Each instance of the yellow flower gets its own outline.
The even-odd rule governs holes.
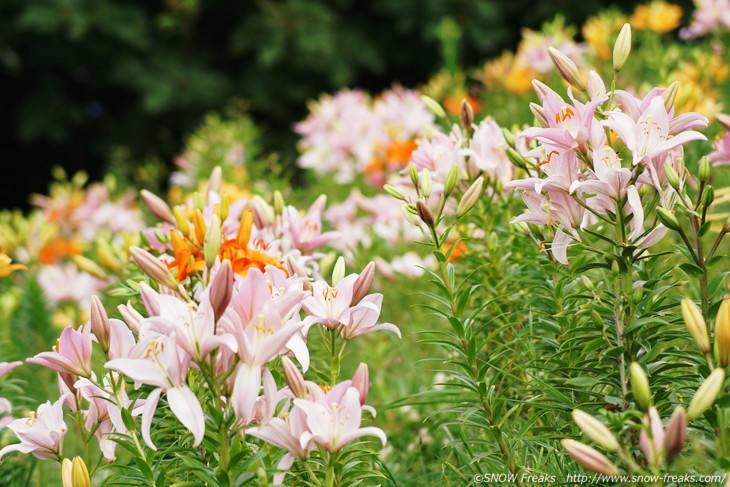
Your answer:
[[[511,92],[517,94],[522,94],[526,93],[532,89],[532,80],[539,78],[539,73],[535,70],[526,65],[523,59],[507,51],[497,58],[487,63],[484,69],[484,82],[486,86],[503,84],[506,89]]]
[[[625,22],[625,18],[612,12],[605,12],[588,19],[582,28],[582,34],[586,41],[595,51],[600,60],[605,61],[609,60],[613,43],[612,41]]]
[[[682,15],[682,10],[680,6],[668,3],[661,0],[656,0],[650,3],[638,6],[630,18],[630,23],[633,28],[643,30],[652,30],[658,33],[664,33],[673,30],[679,26]]]
[[[12,264],[12,260],[5,252],[4,248],[0,253],[0,277],[4,277],[17,270],[27,270],[27,266],[20,264]]]

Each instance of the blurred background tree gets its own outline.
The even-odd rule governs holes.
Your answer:
[[[578,23],[609,4],[600,0],[535,2],[531,0],[367,0],[251,0],[234,2],[221,0],[3,0],[0,4],[0,90],[3,94],[2,140],[4,177],[0,179],[0,207],[25,206],[28,193],[46,190],[52,165],[59,164],[71,172],[85,168],[96,179],[112,160],[132,178],[162,180],[175,155],[180,152],[185,135],[193,131],[207,113],[232,107],[248,112],[262,130],[262,149],[281,153],[284,161],[293,160],[296,140],[289,127],[306,114],[306,100],[343,87],[359,87],[377,91],[398,82],[411,87],[424,82],[456,54],[461,65],[473,65],[518,43],[522,26],[534,28],[561,12],[569,23]],[[462,33],[457,54],[442,49],[438,26],[446,16],[454,19]],[[135,171],[136,163],[152,159],[166,162],[158,173]],[[613,5],[629,11],[636,1],[618,0]],[[685,11],[689,12],[690,1],[682,2]]]

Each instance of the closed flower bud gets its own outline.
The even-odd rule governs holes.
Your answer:
[[[130,252],[134,260],[146,275],[159,284],[167,287],[177,292],[178,284],[166,266],[150,253],[136,246],[131,246]]]
[[[687,425],[688,421],[686,411],[679,405],[675,410],[665,430],[664,443],[664,451],[668,461],[670,461],[680,453],[684,445],[686,438]]]
[[[185,236],[190,237],[191,235],[190,233],[191,227],[190,223],[184,214],[181,207],[177,206],[172,209],[175,218],[175,222],[178,228]]]
[[[511,163],[517,167],[523,169],[527,169],[528,165],[527,161],[519,152],[512,148],[506,148],[506,154]]]
[[[418,188],[418,171],[416,167],[413,163],[410,163],[408,167],[409,171],[409,176],[414,188]]]
[[[592,472],[610,476],[618,475],[620,470],[606,457],[602,454],[589,446],[577,441],[570,439],[565,439],[561,442],[563,447],[575,461],[586,469]]]
[[[428,109],[435,115],[440,118],[445,118],[446,114],[444,110],[438,102],[432,98],[422,94],[421,99]]]
[[[625,23],[620,32],[615,43],[613,53],[613,67],[615,72],[619,72],[623,67],[631,51],[631,28],[629,23]]]
[[[663,167],[668,182],[673,189],[678,189],[680,185],[680,181],[679,176],[676,170],[672,166],[667,163],[664,163]]]
[[[91,329],[99,344],[104,352],[109,351],[110,333],[110,325],[107,313],[100,300],[96,295],[91,295],[90,320]]]
[[[420,184],[421,192],[424,198],[428,198],[431,194],[432,188],[432,181],[430,173],[427,168],[423,168],[421,172]]]
[[[534,79],[531,84],[540,102],[542,102],[545,97],[549,94],[552,93],[552,89],[550,88],[544,83],[538,80]]]
[[[597,72],[593,70],[590,70],[588,75],[587,88],[587,92],[590,98],[594,98],[599,96],[606,95],[606,90],[605,83]]]
[[[90,259],[81,255],[74,255],[73,259],[75,263],[80,270],[89,274],[99,279],[103,280],[108,278],[107,274],[100,266]]]
[[[336,261],[332,273],[332,285],[335,286],[345,277],[345,273],[346,271],[344,258],[341,256],[339,256]]]
[[[76,456],[72,461],[67,458],[64,459],[62,463],[62,487],[91,487],[90,479],[86,465],[80,457]]]
[[[209,299],[214,312],[215,321],[217,322],[224,313],[231,301],[233,290],[233,284],[234,278],[230,261],[226,259],[221,264],[211,282],[209,288]]]
[[[690,421],[700,416],[713,405],[721,390],[725,379],[725,369],[716,368],[705,380],[698,389],[693,397],[687,410],[687,415]]]
[[[642,409],[647,410],[651,405],[651,394],[647,377],[642,367],[636,362],[632,362],[630,366],[631,376],[631,388],[636,402]]]
[[[665,209],[661,207],[656,207],[656,213],[659,220],[663,225],[672,230],[678,230],[680,227],[678,222],[674,214]]]
[[[502,126],[501,131],[502,133],[506,143],[509,147],[514,148],[515,146],[515,141],[514,136],[511,131],[503,127]]]
[[[395,187],[391,185],[387,184],[383,185],[383,190],[391,196],[399,200],[406,201],[405,196]]]
[[[212,171],[208,181],[207,188],[207,192],[211,192],[219,193],[222,183],[222,170],[220,166],[215,166]]]
[[[205,202],[206,200],[205,195],[199,192],[195,192],[193,195],[193,208],[202,211],[205,206]]]
[[[145,318],[130,305],[129,301],[126,305],[119,305],[118,309],[123,320],[129,327],[133,331],[136,333],[139,333],[141,323]]]
[[[675,81],[669,85],[666,90],[662,93],[662,97],[666,111],[669,112],[673,108],[675,100],[677,95],[678,89],[678,83],[679,82]]]
[[[434,216],[431,210],[425,202],[421,199],[419,199],[416,204],[416,208],[418,213],[419,218],[428,226],[433,226],[435,221]]]
[[[730,365],[730,299],[725,298],[722,302],[719,309],[715,326],[715,346],[720,366],[724,368]]]
[[[302,374],[293,362],[287,356],[282,356],[281,361],[286,382],[289,388],[296,398],[305,399],[308,397],[308,389]]]
[[[140,193],[143,201],[153,215],[160,220],[173,224],[176,222],[172,212],[166,202],[151,192],[143,189]]]
[[[618,441],[605,425],[591,415],[581,410],[575,409],[572,414],[575,423],[586,436],[601,446],[611,451],[617,451],[619,447]]]
[[[353,293],[350,305],[351,307],[359,303],[368,293],[372,284],[374,278],[375,264],[371,261],[363,270],[353,284]]]
[[[282,194],[279,190],[275,190],[273,194],[273,207],[275,215],[281,215],[285,207],[285,201]]]
[[[704,156],[699,160],[698,181],[704,182],[708,180],[710,175],[710,163],[707,157],[708,156]]]
[[[548,128],[549,124],[545,115],[543,107],[531,101],[529,107],[536,120],[540,125],[540,126],[544,128]]]
[[[548,52],[557,70],[563,79],[575,88],[584,92],[586,88],[577,66],[571,59],[560,51],[552,47],[548,47]]]
[[[231,198],[228,193],[221,194],[221,199],[219,215],[221,219],[221,221],[225,221],[228,217],[230,208]]]
[[[419,225],[419,221],[416,217],[418,213],[413,204],[406,204],[402,206],[402,213],[405,219],[410,223],[414,225]],[[415,210],[415,215],[414,213]]]
[[[206,224],[200,209],[195,208],[193,212],[193,224],[194,228],[192,236],[196,244],[202,247],[204,243],[207,230]]]
[[[710,343],[706,323],[699,308],[697,306],[690,298],[683,298],[681,302],[681,309],[685,324],[688,330],[696,342],[703,353],[708,353],[710,350]]]
[[[701,198],[701,205],[706,208],[709,208],[714,200],[714,189],[710,184],[704,188]]]
[[[109,242],[101,238],[97,238],[96,242],[96,254],[101,264],[107,268],[115,272],[122,270],[123,265],[119,258],[115,254]]]
[[[219,216],[215,214],[213,214],[210,219],[206,234],[204,238],[204,254],[206,265],[209,269],[214,264],[222,243],[222,235],[221,224]]]
[[[457,206],[456,214],[457,218],[461,217],[474,207],[482,195],[484,178],[481,175],[466,191]]]
[[[369,378],[368,367],[366,363],[360,363],[352,379],[352,386],[359,391],[360,395],[360,404],[364,405],[367,399],[369,388]]]
[[[462,99],[460,107],[460,121],[464,129],[470,130],[474,119],[474,113],[473,109],[469,103],[466,99]]]
[[[458,166],[454,165],[450,169],[445,179],[444,184],[444,196],[447,197],[452,193],[455,188],[458,181],[458,170],[459,172]]]
[[[304,289],[307,291],[312,291],[312,285],[308,275],[306,271],[291,255],[286,255],[284,262],[286,267],[290,275],[294,276],[295,275],[303,278]]]

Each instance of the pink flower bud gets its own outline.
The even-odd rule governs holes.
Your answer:
[[[214,313],[216,323],[224,313],[231,301],[233,290],[233,271],[229,260],[224,260],[211,282],[209,290],[209,297]]]
[[[287,357],[283,356],[281,360],[286,382],[295,397],[305,399],[308,397],[308,391],[307,386],[301,373],[294,363]]]
[[[664,450],[668,461],[670,461],[680,453],[684,445],[686,438],[686,433],[688,420],[685,410],[679,405],[675,410],[666,428],[664,439]]]
[[[361,363],[358,367],[352,379],[352,386],[358,390],[360,394],[360,401],[361,405],[364,405],[367,399],[369,388],[369,376],[368,367],[366,363]]]
[[[175,217],[166,202],[159,197],[147,190],[142,190],[140,194],[144,203],[155,217],[161,220],[174,225],[175,223]]]
[[[562,442],[563,447],[576,462],[588,470],[592,472],[610,476],[619,475],[618,469],[609,459],[599,452],[589,446],[577,441],[570,439],[564,439]]]
[[[160,310],[159,303],[157,299],[157,294],[148,284],[144,283],[140,283],[139,288],[140,296],[149,316],[159,316]]]
[[[374,278],[375,266],[374,262],[371,261],[360,274],[353,285],[353,294],[350,306],[353,306],[359,303],[367,294],[372,284]]]
[[[136,333],[139,333],[140,325],[144,317],[138,312],[128,303],[127,305],[119,305],[118,309],[124,321],[129,327],[133,331]]]
[[[106,353],[109,349],[110,331],[110,325],[108,316],[100,300],[96,295],[91,295],[90,322],[91,329],[103,351]]]
[[[656,408],[651,406],[645,416],[640,434],[640,438],[639,443],[642,450],[649,463],[654,464],[661,456],[661,452],[664,442],[664,432],[660,417]],[[648,436],[650,431],[651,437]]]
[[[130,251],[134,260],[148,277],[160,284],[176,291],[178,290],[178,283],[164,264],[150,253],[136,246],[131,246]]]

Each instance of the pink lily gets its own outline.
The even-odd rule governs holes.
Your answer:
[[[659,414],[655,407],[651,407],[648,411],[644,419],[644,424],[640,433],[640,446],[648,461],[653,464],[663,456],[663,452],[664,438],[665,434]],[[648,427],[651,432],[651,439],[646,431]]]
[[[360,428],[362,412],[360,401],[360,392],[354,387],[349,386],[339,402],[324,402],[320,399],[316,402],[298,398],[294,400],[295,408],[301,409],[306,415],[307,426],[312,435],[312,440],[330,451],[337,451],[355,439],[369,435],[378,437],[384,446],[387,440],[385,434],[380,428],[374,427]]]
[[[322,233],[322,215],[327,201],[325,195],[321,195],[309,208],[306,215],[302,217],[297,209],[292,206],[288,206],[285,208],[282,216],[288,228],[294,247],[302,251],[302,253],[309,253],[339,237],[339,232],[330,231]]]
[[[47,402],[39,406],[38,410],[28,418],[16,419],[6,426],[12,430],[20,441],[20,443],[9,445],[0,450],[0,459],[9,452],[16,451],[26,454],[30,453],[37,458],[61,460],[62,454],[63,440],[68,429],[64,421],[63,405],[66,399],[66,395],[62,395],[55,403]]]
[[[666,89],[664,88],[655,87],[642,99],[637,98],[628,92],[621,90],[615,90],[615,99],[619,105],[623,113],[625,113],[635,121],[638,122],[643,114],[649,109],[650,105],[655,98],[660,98]],[[708,122],[707,118],[700,114],[695,112],[687,112],[674,117],[674,107],[670,107],[668,113],[668,134],[673,135],[686,130],[698,128],[704,128],[708,126]]]
[[[685,131],[671,137],[669,131],[669,121],[667,112],[662,97],[654,97],[647,108],[636,121],[623,112],[615,111],[606,112],[608,119],[599,123],[615,131],[632,154],[634,165],[646,162],[663,155],[674,148],[694,140],[706,140],[705,136],[695,131]]]
[[[7,374],[9,373],[17,367],[23,364],[23,362],[21,361],[16,361],[12,362],[0,362],[0,377],[2,377]]]
[[[72,326],[68,326],[63,331],[59,339],[53,347],[54,351],[40,353],[31,358],[27,359],[26,362],[40,365],[62,373],[66,373],[83,377],[90,377],[91,371],[92,335],[89,326],[81,326],[77,332]]]
[[[205,418],[200,404],[196,396],[186,383],[187,374],[191,358],[178,344],[174,331],[170,336],[146,337],[140,341],[136,348],[147,347],[146,358],[122,358],[110,360],[105,364],[105,368],[117,371],[130,377],[139,383],[151,385],[155,388],[147,398],[142,416],[142,435],[145,442],[151,449],[157,450],[150,437],[150,429],[153,417],[162,392],[166,393],[171,411],[193,435],[195,446],[199,445],[203,438],[205,430]]]

